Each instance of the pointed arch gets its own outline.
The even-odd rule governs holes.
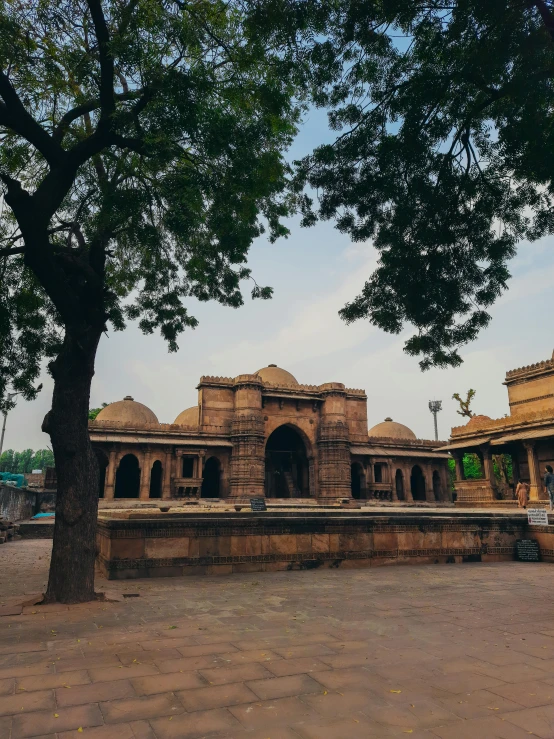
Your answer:
[[[116,475],[115,491],[114,498],[138,498],[140,489],[140,467],[137,457],[133,454],[126,454],[121,459],[119,463]]]

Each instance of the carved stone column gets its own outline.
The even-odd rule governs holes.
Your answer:
[[[493,464],[492,455],[489,445],[484,445],[480,447],[482,456],[483,467],[484,477],[490,483],[492,487],[495,487],[495,480]]]
[[[320,425],[317,444],[319,460],[319,498],[351,498],[351,479],[349,437],[347,424],[340,421],[323,421]]]
[[[543,487],[540,473],[538,457],[536,453],[536,446],[535,442],[526,442],[524,444],[527,454],[529,470],[530,484],[530,491],[529,500],[540,500],[544,498],[543,491]]]
[[[142,460],[140,482],[140,492],[139,496],[141,500],[147,500],[149,497],[151,465],[151,450],[146,450],[142,456]]]
[[[230,467],[230,498],[240,498],[265,497],[265,433],[262,412],[262,394],[263,383],[258,375],[240,375],[235,380],[234,390],[235,394],[235,416],[231,426],[231,440],[233,444]]]
[[[454,452],[453,454],[455,465],[456,481],[463,481],[465,478],[465,472],[463,464],[463,452]]]
[[[388,475],[391,486],[391,498],[392,502],[398,502],[398,497],[396,487],[396,477],[393,465],[391,461],[389,461],[387,466],[388,470]]]
[[[165,456],[165,461],[163,473],[164,473],[162,493],[162,498],[167,499],[171,498],[171,482],[172,464],[173,456],[171,451],[166,451]]]
[[[409,465],[403,468],[403,474],[404,490],[405,498],[406,502],[412,503],[414,502],[411,487],[411,466]]]
[[[108,462],[106,481],[104,493],[104,500],[114,500],[115,483],[116,463],[116,450],[111,450],[109,454],[109,464]]]

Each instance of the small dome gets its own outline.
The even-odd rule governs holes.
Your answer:
[[[198,406],[194,406],[182,411],[177,417],[174,422],[174,424],[186,426],[198,426],[199,422],[199,410]]]
[[[148,424],[152,423],[157,424],[159,422],[155,414],[146,406],[136,401],[130,396],[125,396],[123,400],[112,403],[101,410],[96,419],[98,421],[111,421],[129,425],[130,426]]]
[[[489,416],[483,415],[473,415],[469,420],[466,425],[466,427],[470,427],[479,426],[488,421],[493,420]]]
[[[395,422],[388,416],[384,421],[376,425],[369,430],[368,436],[373,437],[381,437],[416,440],[417,438],[413,431],[401,423]]]
[[[295,377],[290,373],[274,364],[271,364],[266,367],[259,370],[254,374],[260,376],[263,381],[272,385],[297,385],[298,383]]]

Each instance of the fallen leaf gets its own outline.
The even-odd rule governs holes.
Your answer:
[[[403,733],[405,733],[409,734],[413,733],[413,730],[411,729],[407,730],[404,730]]]
[[[401,690],[395,690],[392,689],[388,691],[392,693],[398,694],[402,692]]]
[[[55,713],[52,715],[57,718],[58,716],[59,718],[59,714]]]
[[[328,691],[323,691],[323,695],[327,695],[328,693]]]
[[[80,726],[77,730],[78,733],[83,733],[83,728],[81,727]]]

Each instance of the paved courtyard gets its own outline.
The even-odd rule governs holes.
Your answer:
[[[78,606],[27,606],[21,615],[0,617],[0,738],[39,737],[43,739],[195,739],[213,737],[240,739],[352,739],[378,737],[514,739],[532,736],[554,737],[554,566],[547,564],[498,563],[240,574],[227,577],[138,580],[118,583],[99,581],[96,589],[117,592],[119,601]],[[0,604],[19,594],[39,592],[46,581],[50,541],[20,541],[0,546]]]

